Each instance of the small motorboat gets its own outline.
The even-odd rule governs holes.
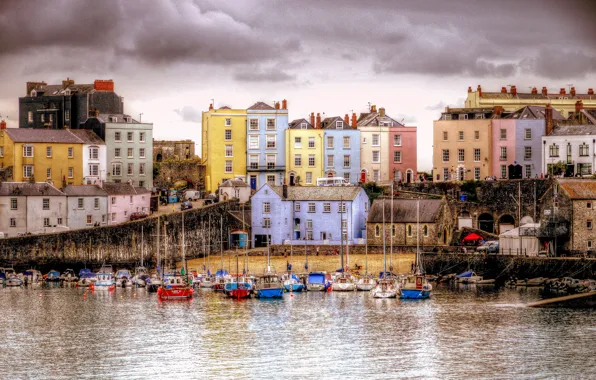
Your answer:
[[[516,281],[515,285],[518,286],[535,287],[544,286],[548,278],[540,277],[536,278],[519,280]]]
[[[426,299],[430,297],[432,289],[432,285],[427,281],[425,276],[418,271],[416,274],[410,275],[406,277],[401,284],[401,288],[400,299]]]
[[[78,287],[87,287],[96,282],[97,280],[97,275],[87,268],[82,268],[79,272],[77,284]]]
[[[149,292],[157,292],[158,290],[161,286],[163,282],[161,278],[158,273],[153,273],[150,278],[146,281],[146,287]]]
[[[78,278],[75,273],[73,269],[67,269],[61,274],[60,279],[61,281],[68,282],[74,282],[78,281]]]
[[[168,277],[164,276],[164,280],[162,284],[157,291],[158,297],[161,300],[184,300],[192,298],[194,290],[188,283],[186,276],[175,274],[169,274]]]
[[[103,265],[97,273],[97,279],[95,282],[95,287],[105,288],[106,287],[108,288],[116,285],[113,272],[111,265]]]
[[[307,280],[307,284],[306,286],[308,291],[326,291],[331,286],[331,282],[327,278],[327,272],[309,272]]]
[[[133,283],[132,279],[132,275],[128,269],[121,269],[117,271],[115,279],[116,286],[119,287],[125,288],[126,287],[132,287]]]
[[[36,284],[42,282],[43,282],[43,276],[40,271],[39,271],[35,269],[30,269],[23,272],[22,277],[23,280],[25,285],[30,284]]]
[[[284,289],[289,292],[302,292],[304,289],[304,284],[300,281],[299,277],[292,273],[291,273],[288,278],[284,281]]]
[[[479,281],[483,280],[483,276],[478,276],[475,272],[471,271],[466,271],[456,276],[456,281],[457,283],[466,284],[474,284],[478,282]]]
[[[335,291],[347,292],[348,291],[355,291],[356,288],[353,276],[350,274],[345,272],[341,272],[334,281],[332,285],[332,290]]]
[[[13,287],[22,286],[24,283],[22,279],[15,273],[10,273],[9,275],[8,273],[5,282],[5,286],[9,287]]]
[[[213,284],[212,289],[216,291],[223,291],[224,289],[225,284],[230,281],[230,277],[228,271],[221,269],[216,272],[215,276],[215,280]]]
[[[380,279],[376,285],[371,291],[373,298],[396,298],[399,294],[399,286],[397,285],[395,280],[386,278],[384,279]]]
[[[224,285],[224,291],[226,295],[232,298],[249,298],[253,290],[253,287],[251,283],[243,278],[238,278],[237,281],[229,282]]]
[[[366,275],[362,277],[356,282],[356,290],[361,291],[370,291],[376,287],[377,283],[377,282],[373,277],[369,275]]]
[[[52,269],[45,275],[45,281],[48,282],[59,282],[61,279],[60,272]]]
[[[135,286],[139,287],[143,287],[147,286],[148,281],[150,278],[148,270],[144,267],[143,266],[139,266],[135,268],[135,274],[132,278],[132,284]]]
[[[284,289],[277,275],[269,273],[258,277],[257,282],[255,287],[257,298],[283,298]]]
[[[207,274],[201,274],[200,276],[199,274],[198,285],[201,288],[211,289],[212,288],[214,284],[212,278]]]

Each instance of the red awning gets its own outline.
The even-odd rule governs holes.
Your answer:
[[[483,239],[483,237],[475,233],[470,233],[461,240],[464,242],[481,240]]]

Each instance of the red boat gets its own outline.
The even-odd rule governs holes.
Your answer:
[[[161,287],[158,289],[157,293],[159,300],[181,300],[188,299],[192,298],[194,291],[192,287],[185,282],[183,277],[179,276],[174,276],[166,279]]]
[[[248,282],[243,280],[239,282],[230,282],[226,283],[224,287],[224,291],[229,297],[234,298],[249,298],[253,289],[252,285]]]

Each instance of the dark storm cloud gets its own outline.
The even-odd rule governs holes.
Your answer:
[[[181,116],[182,120],[188,122],[201,123],[202,121],[202,111],[192,106],[185,106],[179,109],[175,109],[174,112]]]
[[[296,76],[289,74],[284,71],[277,68],[271,68],[267,69],[261,68],[256,68],[247,68],[237,71],[234,75],[234,79],[244,82],[284,82],[296,80]]]

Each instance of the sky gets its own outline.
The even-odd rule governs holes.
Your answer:
[[[430,170],[432,166],[432,125],[446,106],[462,106],[469,86],[475,89],[480,83],[484,91],[499,91],[502,86],[516,85],[519,93],[532,86],[549,88],[549,92],[573,84],[581,94],[596,86],[596,1],[510,0],[497,1],[459,0],[395,0],[307,0],[293,1],[271,0],[178,0],[174,1],[110,0],[1,0],[0,6],[0,115],[7,119],[9,127],[17,127],[18,97],[24,96],[26,81],[43,81],[55,85],[68,77],[79,83],[91,83],[96,79],[114,79],[116,92],[124,98],[125,112],[144,122],[153,122],[155,139],[194,139],[200,155],[201,115],[214,99],[215,107],[246,108],[258,101],[270,103],[287,99],[290,119],[306,117],[312,112],[332,116],[366,112],[370,104],[385,108],[388,115],[407,125],[418,127],[418,170]]]

